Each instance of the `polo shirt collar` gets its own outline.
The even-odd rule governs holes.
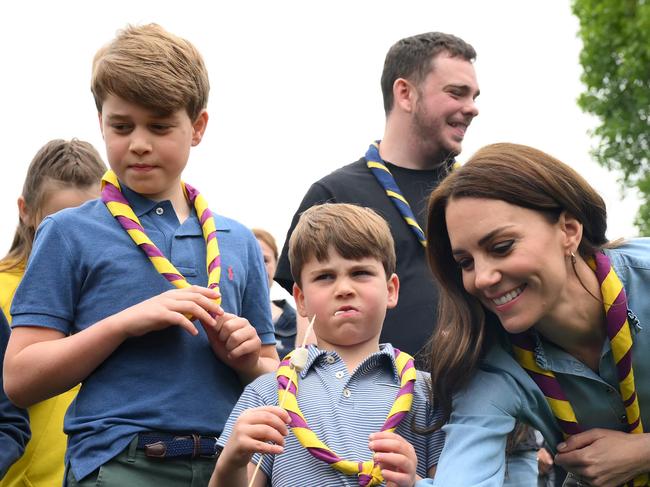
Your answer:
[[[147,198],[132,190],[127,186],[120,182],[122,192],[135,214],[139,218],[148,213],[161,203]],[[202,229],[199,222],[194,208],[191,208],[191,212],[190,216],[179,228],[176,234],[178,236],[198,236],[202,235]],[[219,216],[213,213],[216,229],[218,231],[231,231],[230,222],[226,219]]]
[[[132,190],[121,182],[120,183],[122,193],[128,202],[136,216],[140,217],[153,209],[160,203],[147,198]]]
[[[354,373],[367,369],[373,369],[383,364],[390,367],[394,375],[395,380],[399,382],[399,376],[394,355],[394,349],[390,343],[379,345],[380,350],[367,357],[357,368]],[[303,380],[312,366],[316,366],[324,363],[326,355],[334,355],[338,356],[337,352],[318,349],[317,345],[308,345],[308,356],[305,368],[300,372],[300,376]]]

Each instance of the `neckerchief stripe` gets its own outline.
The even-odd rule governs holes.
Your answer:
[[[632,347],[633,343],[628,316],[628,308],[625,290],[608,257],[604,252],[598,252],[587,262],[594,271],[600,286],[606,320],[606,330],[617,372],[620,393],[626,413],[629,433],[639,434],[644,432],[635,385],[632,363]],[[533,379],[544,394],[556,418],[565,438],[581,431],[572,407],[564,396],[559,382],[551,371],[545,371],[541,374],[535,361],[532,331],[511,336],[515,358]],[[648,486],[649,475],[645,472],[626,484],[632,486]]]
[[[278,385],[278,401],[290,415],[291,421],[289,425],[302,446],[307,449],[312,456],[329,464],[337,470],[347,475],[357,475],[358,485],[363,486],[373,486],[380,485],[384,481],[380,467],[371,460],[363,462],[355,462],[342,459],[317,437],[309,427],[298,405],[297,399],[298,387],[298,377],[295,369],[291,367],[291,353],[281,361],[276,374]],[[393,431],[411,409],[413,398],[414,383],[416,379],[416,373],[412,357],[404,352],[394,349],[395,362],[400,382],[400,389],[385,421],[380,431]],[[291,384],[287,391],[287,383]]]
[[[185,288],[190,286],[186,279],[164,255],[148,237],[141,223],[121,191],[120,183],[115,173],[110,170],[103,175],[101,197],[108,210],[116,219],[138,247],[143,251],[159,274],[177,288]],[[206,244],[206,268],[208,275],[208,287],[219,290],[219,285],[221,262],[217,240],[214,220],[205,200],[196,189],[185,183],[181,183],[184,194],[190,204],[194,206],[201,225]],[[221,303],[220,296],[215,302]]]
[[[379,151],[379,140],[370,145],[365,155],[366,162],[367,166],[384,190],[389,198],[393,203],[406,223],[412,231],[422,246],[426,247],[426,239],[423,230],[419,225],[407,201],[402,194],[392,174],[381,158]]]

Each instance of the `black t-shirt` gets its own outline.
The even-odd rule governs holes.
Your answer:
[[[365,157],[337,170],[313,184],[308,191],[293,218],[276,270],[275,280],[291,293],[293,283],[288,258],[288,241],[302,212],[312,206],[326,202],[351,203],[372,208],[387,220],[394,239],[397,258],[397,274],[400,280],[399,304],[387,313],[380,341],[392,343],[395,347],[414,355],[427,344],[434,328],[436,313],[437,291],[427,265],[423,247],[367,166]],[[407,199],[420,226],[425,228],[428,195],[447,172],[447,166],[432,170],[413,170],[403,168],[387,163],[403,195]]]

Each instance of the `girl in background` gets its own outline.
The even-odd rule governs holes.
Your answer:
[[[295,344],[297,332],[296,317],[296,310],[284,299],[279,299],[275,300],[270,300],[271,309],[275,332],[276,342],[276,348],[279,356],[282,358],[295,348]],[[269,290],[271,289],[278,259],[278,250],[276,242],[274,238],[268,231],[258,228],[253,228],[252,231],[259,243],[261,248],[268,277]]]
[[[0,304],[7,319],[11,321],[10,308],[13,297],[23,275],[37,227],[45,217],[62,209],[81,205],[86,201],[100,196],[100,181],[106,167],[99,154],[90,143],[74,139],[68,141],[57,139],[47,143],[37,152],[28,169],[22,192],[18,200],[19,223],[9,252],[0,262]],[[68,392],[34,405],[28,409],[32,436],[23,455],[10,469],[0,483],[0,487],[49,487],[63,484],[64,456],[67,438],[63,431],[63,420],[65,412],[77,393],[79,385]]]

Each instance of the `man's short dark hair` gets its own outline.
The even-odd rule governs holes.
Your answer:
[[[393,94],[393,83],[399,78],[407,79],[417,85],[421,83],[433,68],[433,59],[442,52],[448,53],[452,57],[461,57],[471,62],[476,58],[476,51],[471,45],[456,36],[439,32],[429,32],[401,39],[390,48],[386,56],[381,81],[385,113],[388,115],[392,109],[394,101]]]

